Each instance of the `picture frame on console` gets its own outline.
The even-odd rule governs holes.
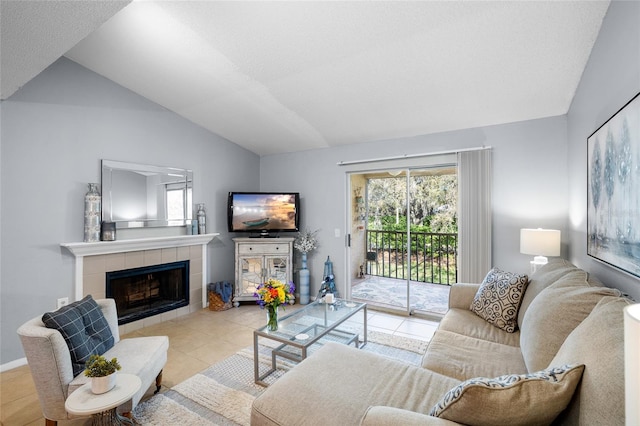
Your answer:
[[[591,257],[619,269],[636,277],[640,277],[640,266],[637,261],[640,256],[640,93],[638,93],[593,133],[587,138],[587,254]]]

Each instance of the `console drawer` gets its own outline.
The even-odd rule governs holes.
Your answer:
[[[246,244],[238,244],[238,250],[239,254],[271,254],[275,255],[279,254],[283,254],[285,255],[289,253],[289,245],[285,243],[285,244],[274,243],[268,244],[253,244],[250,243]]]

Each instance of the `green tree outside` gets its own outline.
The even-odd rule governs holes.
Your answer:
[[[368,218],[367,225],[369,250],[375,250],[377,258],[376,263],[377,269],[375,275],[406,279],[410,271],[412,280],[425,282],[451,284],[455,282],[456,272],[457,232],[457,175],[416,175],[409,178],[410,205],[407,213],[407,180],[405,176],[384,178],[370,178],[367,183],[367,195]],[[407,256],[407,223],[408,219],[411,238],[411,253],[410,268]]]

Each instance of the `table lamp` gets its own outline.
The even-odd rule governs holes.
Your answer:
[[[625,376],[625,411],[626,425],[637,425],[640,421],[640,304],[633,304],[624,308],[624,354]]]
[[[520,252],[526,254],[535,255],[534,260],[530,262],[531,266],[531,274],[535,273],[538,268],[549,262],[546,256],[560,256],[561,231],[557,230],[537,228],[538,229],[521,229],[520,234]]]

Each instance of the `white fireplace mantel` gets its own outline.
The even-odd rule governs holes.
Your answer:
[[[209,233],[207,234],[168,236],[144,238],[127,239],[112,241],[88,242],[79,242],[61,243],[60,246],[65,248],[71,252],[75,258],[75,300],[81,300],[83,296],[83,261],[85,256],[89,256],[138,251],[177,247],[198,245],[202,245],[202,269],[203,283],[206,282],[207,272],[207,255],[206,257],[207,244],[220,234],[218,233]],[[204,306],[206,306],[206,285],[203,284],[202,301]]]
[[[163,248],[207,244],[220,233],[208,233],[210,234],[188,235],[172,236],[145,238],[119,240],[113,241],[87,242],[81,242],[61,243],[60,245],[68,250],[76,257],[98,255],[133,251],[159,249]]]

